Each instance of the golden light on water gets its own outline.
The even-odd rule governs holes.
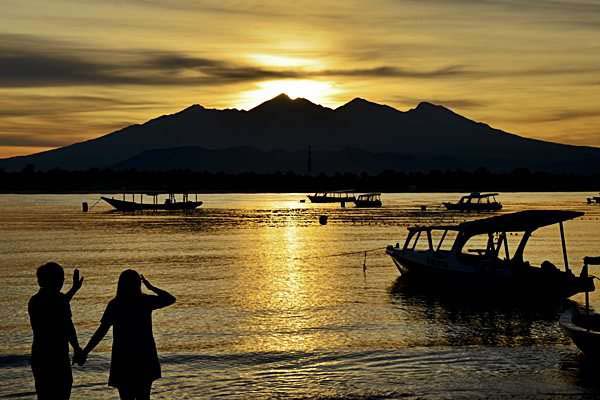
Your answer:
[[[326,106],[334,106],[333,96],[340,92],[333,82],[317,80],[297,79],[283,79],[281,80],[273,80],[257,83],[255,89],[241,93],[239,103],[243,109],[250,109],[258,105],[268,99],[270,99],[282,93],[287,94],[291,99],[300,98],[305,98],[314,103]]]

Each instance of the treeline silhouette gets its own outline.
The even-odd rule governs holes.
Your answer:
[[[214,192],[308,192],[321,190],[353,189],[360,191],[400,192],[411,191],[429,192],[444,191],[600,191],[600,174],[587,175],[559,174],[518,169],[507,172],[496,172],[481,168],[473,171],[459,170],[434,170],[423,172],[384,171],[378,174],[354,173],[319,174],[308,175],[291,172],[279,172],[272,174],[243,173],[233,174],[179,170],[156,172],[129,170],[93,169],[82,171],[69,171],[57,169],[46,171],[38,171],[31,165],[18,172],[0,171],[0,193],[16,193],[123,192],[163,191]]]

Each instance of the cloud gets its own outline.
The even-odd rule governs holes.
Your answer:
[[[426,101],[427,102],[440,105],[451,108],[471,109],[476,108],[484,107],[489,105],[489,103],[484,101],[478,100],[455,98],[422,98],[402,96],[395,96],[386,101],[394,103],[415,104]]]
[[[595,118],[600,117],[600,109],[596,110],[567,110],[554,113],[550,113],[545,116],[528,118],[527,121],[544,123],[549,122],[555,122],[575,119],[586,118]]]
[[[119,99],[104,96],[90,95],[60,95],[62,96],[50,95],[17,94],[13,93],[0,92],[0,117],[46,116],[84,113],[104,111],[109,110],[139,110],[153,108],[159,108],[165,105],[160,102],[153,101],[145,99],[140,101]]]
[[[347,69],[327,70],[315,73],[316,75],[325,76],[349,76],[372,77],[396,77],[419,78],[440,78],[456,76],[465,76],[473,73],[464,67],[459,65],[451,65],[435,69],[429,70],[425,70],[409,69],[390,66],[384,66],[365,69]]]
[[[0,134],[0,146],[23,147],[55,147],[67,145],[73,142],[73,137],[61,137],[54,135],[26,134],[18,133],[20,134]]]
[[[84,48],[60,42],[52,42],[31,37],[15,37],[15,35],[0,35],[0,87],[8,88],[25,87],[109,85],[219,85],[275,79],[296,78],[300,79],[337,76],[344,77],[370,77],[391,78],[398,77],[430,79],[470,74],[463,66],[452,65],[430,70],[411,69],[394,66],[380,66],[371,68],[316,70],[265,68],[228,61],[171,52],[160,52],[149,50],[113,51]]]

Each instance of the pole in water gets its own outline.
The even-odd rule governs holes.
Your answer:
[[[363,270],[363,274],[365,277],[366,279],[367,266],[366,262],[367,256],[367,251],[364,252]]]
[[[88,212],[88,203],[86,202],[82,202],[82,211],[84,212]]]

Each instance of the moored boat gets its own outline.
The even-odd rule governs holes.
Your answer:
[[[311,202],[312,203],[338,203],[355,202],[356,198],[353,190],[338,190],[340,191],[320,192],[316,192],[312,195],[307,195]]]
[[[167,198],[162,203],[158,199],[159,193],[149,193],[146,195],[152,198],[152,203],[144,203],[143,198],[143,194],[139,194],[139,202],[136,201],[136,194],[132,194],[132,201],[126,200],[126,196],[124,193],[122,199],[118,199],[101,196],[101,199],[109,204],[118,211],[126,212],[141,211],[187,211],[196,209],[204,203],[202,201],[194,200],[195,201],[189,200],[189,194],[183,193],[179,201],[174,193],[169,193]]]
[[[594,196],[592,196],[587,198],[586,200],[588,204],[600,204],[600,196],[598,195]]]
[[[380,197],[382,193],[365,193],[367,194],[362,194],[357,197],[354,202],[356,207],[365,208],[373,208],[382,207],[382,202]]]
[[[408,228],[408,234],[403,246],[387,246],[386,253],[391,257],[401,274],[409,276],[426,285],[430,282],[446,285],[455,289],[462,288],[469,290],[498,291],[513,296],[532,296],[540,298],[567,298],[577,293],[594,290],[592,277],[574,275],[569,267],[564,234],[563,222],[582,216],[582,212],[547,210],[529,210],[446,226],[416,226]],[[560,270],[549,261],[544,261],[540,267],[533,266],[523,259],[524,250],[533,232],[542,227],[555,224],[559,224],[563,251],[564,272]],[[512,254],[509,250],[509,235],[519,233],[522,237]],[[466,249],[466,245],[480,241],[486,243],[484,248]],[[451,246],[442,248],[447,237],[455,235],[455,239]],[[504,258],[499,258],[503,252]]]
[[[564,332],[566,333],[586,357],[600,361],[600,314],[591,311],[589,303],[589,291],[586,291],[585,300],[586,304],[583,310],[578,307],[571,308],[562,313],[560,317],[559,323]],[[600,257],[584,257],[584,265],[581,275],[588,277],[588,265],[600,265]]]
[[[498,211],[502,209],[502,204],[496,200],[495,196],[498,196],[498,193],[481,193],[475,192],[461,197],[457,203],[444,202],[443,204],[446,209],[450,211]]]

